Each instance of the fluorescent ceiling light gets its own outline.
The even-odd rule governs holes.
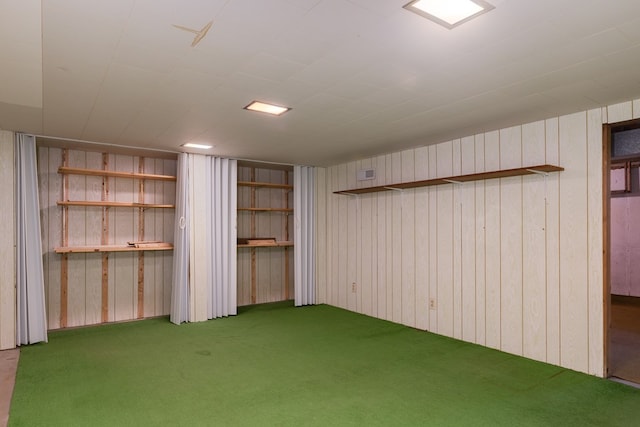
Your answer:
[[[205,144],[191,143],[182,144],[182,147],[189,148],[204,149],[208,149],[212,148],[212,145]]]
[[[446,27],[446,28],[451,29],[480,15],[493,9],[495,7],[482,0],[414,0],[403,6],[406,9],[418,14]]]
[[[261,102],[257,101],[252,102],[243,109],[265,113],[277,116],[281,115],[286,112],[290,110],[290,108],[275,105]]]

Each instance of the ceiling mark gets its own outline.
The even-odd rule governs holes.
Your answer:
[[[190,47],[195,47],[206,35],[212,25],[213,21],[210,21],[200,30],[193,29],[178,25],[173,24],[174,27],[182,30],[196,34],[196,35]]]

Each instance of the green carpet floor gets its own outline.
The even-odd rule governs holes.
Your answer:
[[[237,317],[177,326],[164,318],[49,333],[49,343],[22,347],[9,422],[10,426],[422,426],[428,425],[443,426],[544,426],[631,426],[640,424],[640,390],[631,387],[327,306],[295,308],[288,302],[241,308]]]

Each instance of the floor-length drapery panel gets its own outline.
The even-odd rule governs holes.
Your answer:
[[[314,176],[315,172],[314,167],[294,166],[294,173],[294,280],[295,306],[315,305],[315,180]]]
[[[47,330],[42,255],[42,238],[41,234],[36,161],[36,145],[34,136],[17,133],[15,141],[16,228],[16,257],[17,317],[16,336],[18,345],[47,341]]]
[[[173,262],[173,274],[171,298],[170,319],[172,323],[179,324],[189,320],[189,215],[188,182],[188,156],[185,152],[178,155],[177,168],[177,174],[175,212],[174,239]]]
[[[237,161],[195,154],[189,154],[189,184],[190,206],[190,285],[190,321],[200,321],[237,314],[237,309],[237,246],[236,235]]]

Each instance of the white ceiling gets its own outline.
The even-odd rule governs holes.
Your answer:
[[[0,0],[0,128],[70,139],[178,151],[184,142],[209,142],[215,146],[211,153],[238,158],[298,164],[324,165],[415,146],[420,146],[494,129],[640,97],[640,0],[488,0],[497,8],[451,31],[402,8],[408,0],[109,0]],[[279,118],[242,110],[253,99],[289,106],[294,109]],[[172,25],[201,29],[212,19],[214,24],[199,45],[191,47],[194,35]]]

